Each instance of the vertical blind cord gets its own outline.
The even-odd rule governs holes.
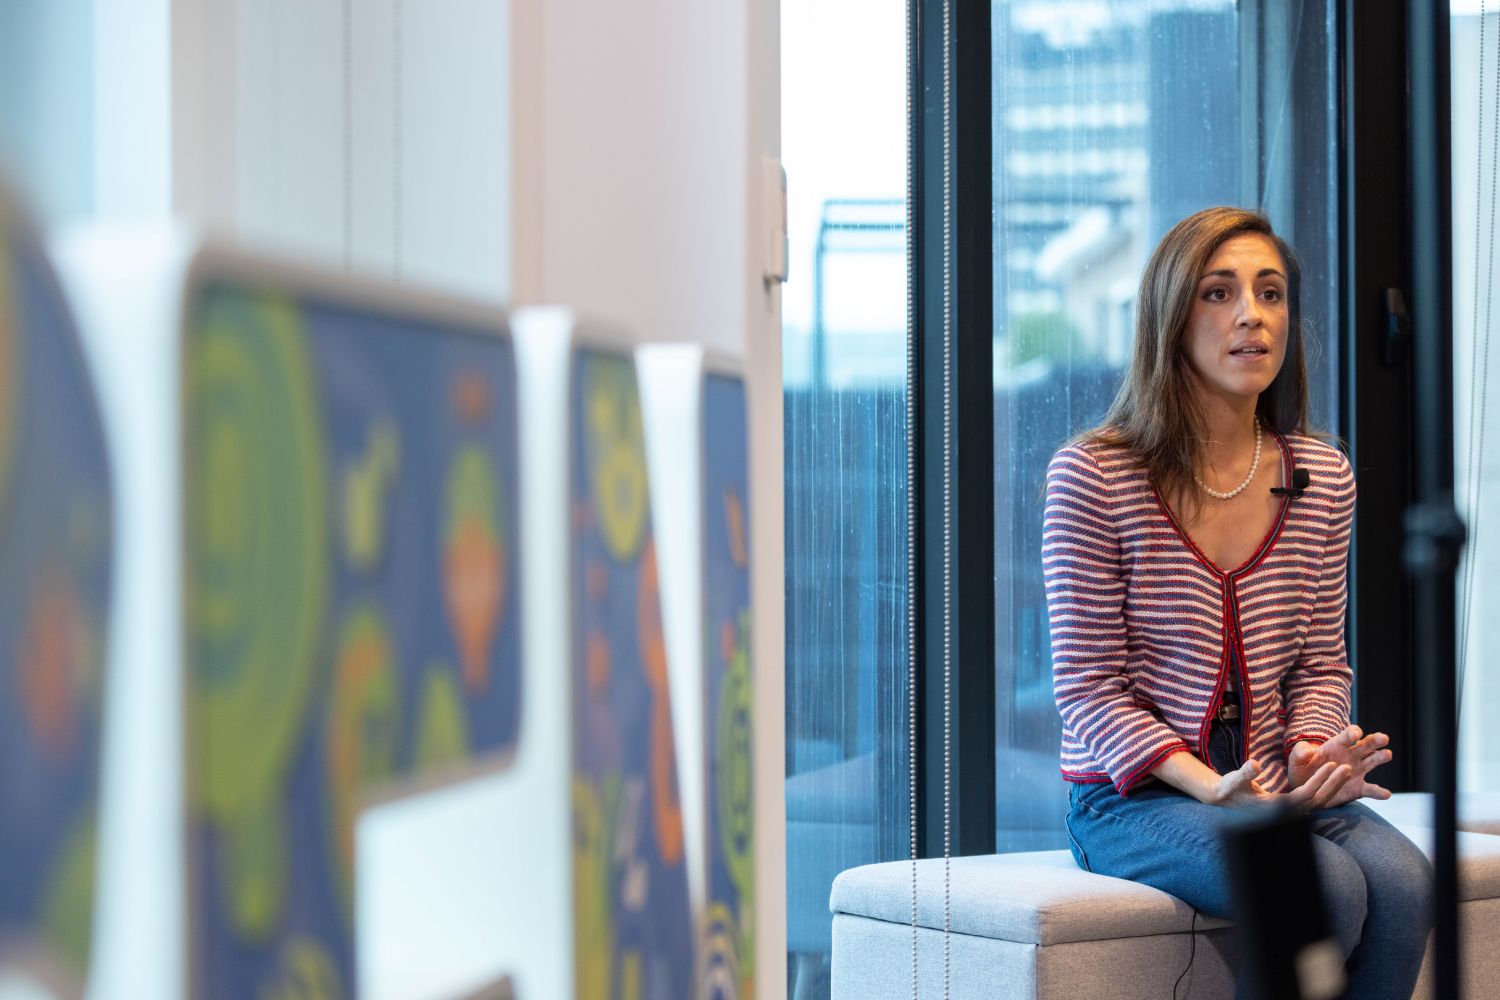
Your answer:
[[[914,218],[915,130],[911,127],[913,107],[911,94],[916,66],[913,59],[912,0],[906,2],[907,87],[906,91],[907,123],[906,232],[907,262],[907,369],[906,373],[907,549],[907,586],[917,579],[915,499],[918,495],[914,442],[916,394],[917,350],[913,333],[916,321],[914,289],[917,281]],[[917,777],[916,724],[917,614],[915,600],[907,600],[908,646],[908,768],[909,850],[911,866],[911,963],[913,1000],[917,1000],[918,980],[917,951]]]
[[[950,997],[951,892],[951,617],[951,482],[952,334],[951,309],[951,41],[951,3],[943,0],[942,76],[943,94],[943,215],[942,266],[943,338],[943,612],[944,730],[943,818],[944,824],[943,995],[946,1000]],[[910,850],[911,856],[912,986],[913,1000],[918,998],[918,882],[917,875],[916,744],[915,627],[911,628],[908,711],[911,829]],[[908,129],[908,246],[916,238],[911,228],[913,191],[911,178],[914,150]],[[908,555],[909,579],[915,578],[914,526],[908,501]],[[908,330],[913,329],[913,273],[910,254],[908,266]],[[908,338],[908,432],[912,421],[910,401],[914,359]],[[908,437],[908,490],[915,490],[910,433]],[[908,77],[912,73],[910,10],[908,6]],[[909,610],[909,622],[915,623],[915,609]],[[910,89],[908,85],[908,113],[910,117]]]
[[[948,1000],[950,993],[950,942],[951,781],[950,777],[951,723],[952,553],[951,536],[952,504],[952,376],[953,342],[951,269],[953,260],[951,185],[953,151],[951,129],[951,112],[953,87],[951,18],[953,2],[946,0],[943,4],[943,297],[943,470],[943,575],[944,767],[943,781],[944,887],[943,998]]]
[[[1480,268],[1481,226],[1479,209],[1483,187],[1484,145],[1485,23],[1487,15],[1485,0],[1481,0],[1479,18],[1476,162],[1475,186],[1474,297],[1472,334],[1474,356],[1470,358],[1469,439],[1467,478],[1469,537],[1462,584],[1461,615],[1456,692],[1458,717],[1461,721],[1474,579],[1480,526],[1479,510],[1482,497],[1485,434],[1487,419],[1487,389],[1493,310],[1493,279],[1495,264],[1495,231],[1497,172],[1497,157],[1492,154],[1490,160],[1489,239],[1484,270]],[[1493,145],[1500,141],[1500,32],[1497,32],[1490,140]],[[1486,288],[1483,315],[1483,334],[1481,338],[1480,273],[1491,276]]]

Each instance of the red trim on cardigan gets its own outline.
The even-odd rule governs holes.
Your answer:
[[[1043,553],[1054,666],[1054,688],[1064,723],[1061,769],[1064,779],[1095,784],[1128,767],[1119,784],[1127,790],[1169,753],[1207,743],[1202,731],[1231,676],[1238,679],[1246,705],[1245,738],[1251,742],[1286,734],[1287,708],[1312,691],[1305,679],[1284,694],[1289,703],[1271,719],[1275,696],[1253,694],[1251,685],[1290,684],[1303,659],[1301,641],[1315,646],[1316,670],[1328,676],[1329,699],[1347,698],[1348,668],[1343,647],[1343,615],[1335,622],[1329,613],[1341,595],[1330,576],[1348,536],[1354,485],[1346,457],[1318,441],[1297,437],[1297,448],[1281,434],[1283,480],[1290,465],[1308,466],[1319,481],[1334,484],[1303,502],[1284,501],[1257,551],[1230,575],[1218,570],[1188,536],[1128,453],[1113,445],[1068,446],[1049,465]],[[1265,776],[1277,788],[1284,787],[1284,759],[1272,759]],[[1294,634],[1302,638],[1294,648],[1282,640]],[[1242,630],[1245,620],[1258,626],[1249,635]]]

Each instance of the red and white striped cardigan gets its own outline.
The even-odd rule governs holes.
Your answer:
[[[1296,740],[1328,740],[1349,724],[1352,677],[1345,650],[1346,570],[1355,493],[1352,471],[1342,452],[1309,436],[1277,435],[1282,454],[1282,484],[1289,483],[1293,467],[1308,470],[1311,482],[1301,498],[1284,500],[1272,528],[1250,559],[1234,570],[1220,570],[1194,545],[1132,457],[1122,448],[1094,443],[1066,446],[1053,457],[1048,472],[1042,555],[1050,621],[1055,699],[1063,719],[1061,769],[1072,782],[1111,782],[1125,795],[1168,755],[1185,750],[1206,761],[1205,742],[1230,670],[1237,671],[1246,754],[1258,760],[1261,782],[1270,792],[1289,789],[1285,756]]]

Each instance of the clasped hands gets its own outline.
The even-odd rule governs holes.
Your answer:
[[[1267,791],[1255,780],[1260,770],[1255,760],[1248,760],[1237,770],[1221,776],[1214,799],[1227,805],[1284,803],[1306,811],[1338,807],[1360,798],[1388,799],[1392,793],[1366,779],[1371,770],[1392,760],[1388,736],[1382,732],[1365,736],[1359,726],[1351,725],[1322,745],[1306,741],[1297,742],[1289,755],[1287,763],[1291,791],[1278,795]]]

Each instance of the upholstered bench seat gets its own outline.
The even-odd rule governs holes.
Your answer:
[[[1500,792],[1460,793],[1458,804],[1457,828],[1462,831],[1500,835]],[[1366,800],[1366,804],[1392,823],[1404,826],[1430,827],[1432,823],[1432,796],[1428,793],[1401,793],[1386,801]]]
[[[958,858],[948,861],[946,883],[943,859],[916,863],[916,928],[913,932],[913,866],[909,861],[870,865],[842,872],[834,882],[830,906],[833,911],[832,997],[836,1000],[905,1000],[912,997],[914,974],[919,998],[944,997],[945,901],[946,897],[948,996],[956,1000],[1003,998],[1153,998],[1185,996],[1208,999],[1233,996],[1231,928],[1225,921],[1196,916],[1190,906],[1156,889],[1079,870],[1066,850]],[[1500,837],[1468,832],[1460,834],[1460,890],[1465,949],[1465,983],[1469,996],[1500,996],[1500,842]],[[1430,854],[1431,831],[1413,826],[1403,830]],[[1416,996],[1428,995],[1429,970],[1425,969]],[[913,937],[918,958],[913,970]]]

